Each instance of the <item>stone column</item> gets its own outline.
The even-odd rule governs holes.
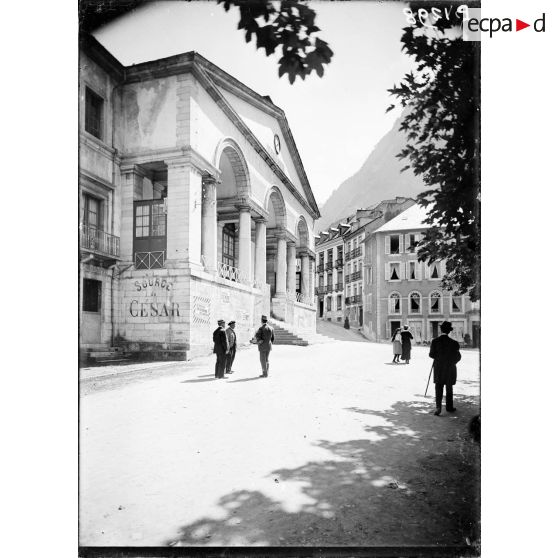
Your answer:
[[[309,280],[310,276],[309,271],[309,257],[308,253],[302,253],[301,256],[301,290],[304,297],[310,297],[309,289],[310,285]]]
[[[285,296],[286,294],[287,259],[287,245],[284,231],[280,231],[277,241],[277,249],[276,264],[275,268],[276,272],[276,296]]]
[[[167,223],[167,267],[181,267],[185,265],[201,270],[201,217],[202,195],[202,174],[189,163],[181,159],[167,161],[168,174]]]
[[[310,258],[309,281],[309,289],[310,293],[309,293],[312,300],[314,300],[315,292],[315,258],[311,257],[313,258]]]
[[[287,245],[287,290],[294,295],[296,291],[296,246],[294,242],[289,242]]]
[[[245,205],[237,206],[239,213],[239,249],[238,268],[242,275],[248,280],[250,280],[251,274],[251,218],[249,206]]]
[[[255,242],[255,279],[262,287],[266,282],[266,221],[263,219],[256,219]]]
[[[216,180],[213,176],[204,176],[202,180],[202,230],[201,247],[202,255],[205,261],[206,270],[210,273],[215,273],[217,268],[217,223]]]

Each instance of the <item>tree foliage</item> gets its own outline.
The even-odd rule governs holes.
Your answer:
[[[250,42],[254,36],[257,49],[263,48],[267,56],[272,55],[280,46],[283,54],[279,60],[279,77],[286,73],[291,84],[299,77],[303,79],[314,71],[322,78],[324,72],[324,68],[331,60],[333,53],[328,44],[315,34],[321,30],[315,24],[316,12],[303,2],[296,0],[283,0],[279,2],[263,1],[229,0],[216,0],[227,11],[233,6],[238,7],[240,14],[238,29],[244,31],[246,42]]]
[[[427,222],[430,227],[418,247],[419,260],[431,263],[436,260],[446,260],[446,275],[442,282],[442,287],[460,294],[468,293],[473,301],[480,296],[480,52],[477,42],[464,42],[454,27],[461,24],[461,17],[454,9],[449,20],[442,18],[435,23],[436,30],[425,29],[420,20],[404,29],[402,37],[403,51],[414,59],[417,69],[404,76],[403,80],[389,91],[405,109],[400,129],[407,135],[407,145],[397,156],[411,163],[402,170],[410,169],[424,180],[428,188],[417,196],[418,203],[428,209]],[[425,4],[414,2],[409,5],[415,11]]]

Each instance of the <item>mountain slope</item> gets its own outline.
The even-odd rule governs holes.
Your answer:
[[[396,158],[396,154],[400,152],[406,141],[405,134],[398,131],[401,121],[400,117],[389,132],[379,141],[359,171],[342,183],[331,195],[320,209],[321,217],[316,224],[315,231],[318,232],[325,229],[331,224],[348,216],[359,208],[366,208],[383,200],[393,198],[397,196],[414,197],[425,188],[423,181],[414,175],[410,169],[401,173],[400,169],[406,166],[404,162]]]

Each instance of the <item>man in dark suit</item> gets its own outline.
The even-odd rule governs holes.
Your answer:
[[[213,351],[216,355],[215,374],[215,378],[221,379],[225,377],[226,358],[229,351],[229,347],[225,327],[225,320],[218,320],[218,328],[213,333],[213,339],[214,347]]]
[[[236,353],[237,342],[236,339],[235,326],[236,322],[233,320],[228,323],[228,328],[226,329],[226,333],[229,346],[229,352],[226,357],[226,374],[233,374],[232,367]]]
[[[441,412],[442,401],[444,386],[446,387],[446,409],[449,413],[457,411],[453,405],[453,386],[456,382],[456,364],[461,360],[460,347],[458,342],[450,338],[448,334],[453,330],[451,322],[445,321],[439,326],[442,334],[433,340],[431,344],[429,356],[434,359],[433,367],[434,373],[436,408],[435,415],[439,416]]]
[[[274,341],[274,332],[272,327],[267,324],[267,317],[262,315],[261,319],[262,325],[257,331],[255,335],[260,356],[260,361],[262,369],[262,375],[259,377],[268,377],[269,369],[269,354],[272,349],[272,345]]]

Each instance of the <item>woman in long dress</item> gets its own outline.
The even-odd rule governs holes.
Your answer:
[[[411,340],[413,339],[413,335],[409,330],[409,326],[405,325],[401,333],[402,353],[401,359],[405,361],[407,365],[411,357]]]
[[[392,363],[399,363],[399,360],[402,353],[401,331],[400,328],[397,328],[393,335],[391,341],[392,339],[394,357]]]

